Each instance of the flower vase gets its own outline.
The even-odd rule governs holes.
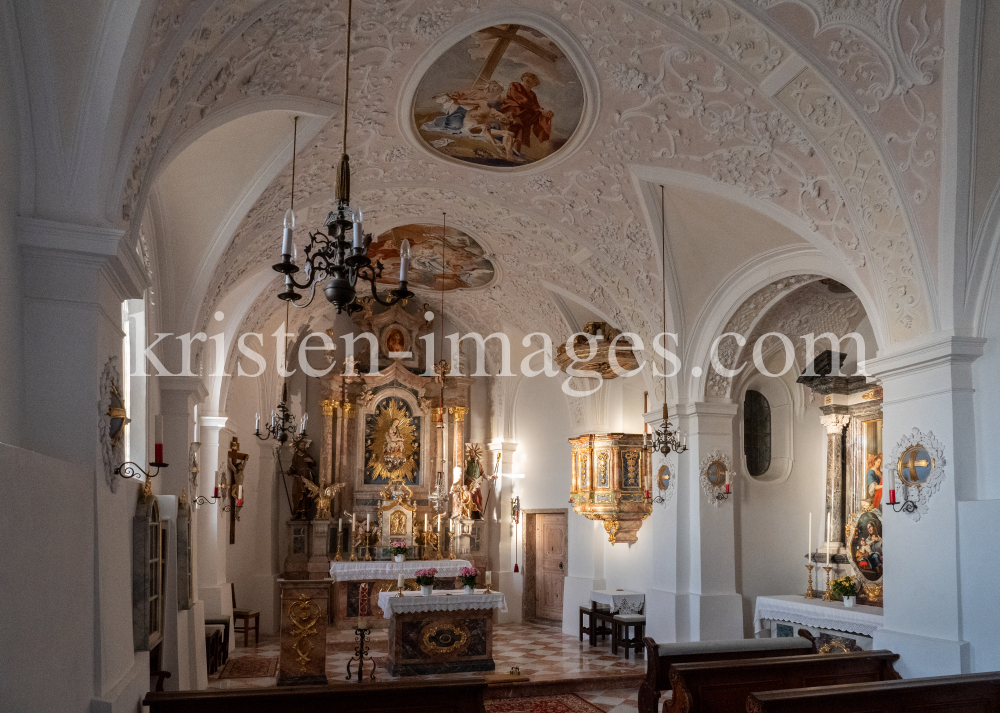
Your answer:
[[[464,594],[469,595],[474,594],[474,588],[471,586],[466,585],[463,587],[464,593]]]
[[[843,596],[843,602],[844,606],[849,608],[855,606],[856,602],[856,595],[854,596]]]
[[[433,585],[420,585],[421,596],[432,596],[433,592]]]
[[[394,556],[394,561],[398,563],[404,562],[405,560],[405,554],[397,554],[395,555]]]

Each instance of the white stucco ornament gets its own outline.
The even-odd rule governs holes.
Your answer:
[[[728,498],[729,494],[725,493],[725,486],[730,480],[733,473],[732,461],[728,455],[719,450],[714,450],[704,456],[701,460],[699,466],[699,478],[702,489],[707,497],[709,504],[718,508],[722,502]]]
[[[678,469],[674,454],[664,457],[654,453],[654,484],[657,493],[652,503],[666,506],[672,503],[677,485],[676,480]]]
[[[888,462],[895,471],[894,484],[898,503],[903,503],[904,507],[900,511],[917,521],[928,512],[928,504],[931,496],[938,491],[944,481],[946,460],[944,456],[943,447],[931,431],[923,432],[915,427],[911,432],[902,436],[890,453]]]
[[[121,380],[117,364],[119,357],[113,356],[108,359],[101,374],[99,391],[100,397],[98,405],[99,419],[99,435],[106,482],[112,493],[116,493],[119,485],[119,476],[113,471],[124,462],[124,427],[129,422],[123,404]]]

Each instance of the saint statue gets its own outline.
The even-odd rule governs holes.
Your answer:
[[[302,438],[293,443],[294,451],[291,464],[288,470],[288,475],[293,477],[292,492],[292,509],[293,515],[292,519],[297,520],[308,519],[306,489],[302,483],[303,479],[315,484],[315,469],[316,463],[308,450],[312,439]]]

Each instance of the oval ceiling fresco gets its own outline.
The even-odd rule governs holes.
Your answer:
[[[584,107],[584,94],[580,78],[570,61],[556,44],[542,33],[524,25],[509,24],[489,27],[473,33],[450,48],[431,65],[419,83],[414,100],[414,121],[421,139],[434,151],[446,157],[486,167],[511,168],[531,164],[554,154],[565,145],[579,125]]]
[[[376,236],[368,253],[372,260],[380,260],[384,268],[379,284],[396,286],[398,282],[399,264],[399,249],[403,239],[409,240],[411,247],[411,259],[409,273],[409,288],[442,291],[483,287],[490,283],[496,273],[492,263],[484,257],[484,250],[474,239],[459,229],[447,227],[447,243],[442,250],[442,225],[410,224],[393,228]]]

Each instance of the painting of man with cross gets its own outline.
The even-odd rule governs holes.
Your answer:
[[[432,150],[448,157],[483,166],[507,168],[525,165],[541,160],[557,152],[570,138],[580,122],[584,101],[582,86],[578,74],[560,48],[542,33],[524,25],[509,24],[485,28],[473,33],[446,51],[427,71],[419,84],[414,101],[414,121],[420,135]]]

